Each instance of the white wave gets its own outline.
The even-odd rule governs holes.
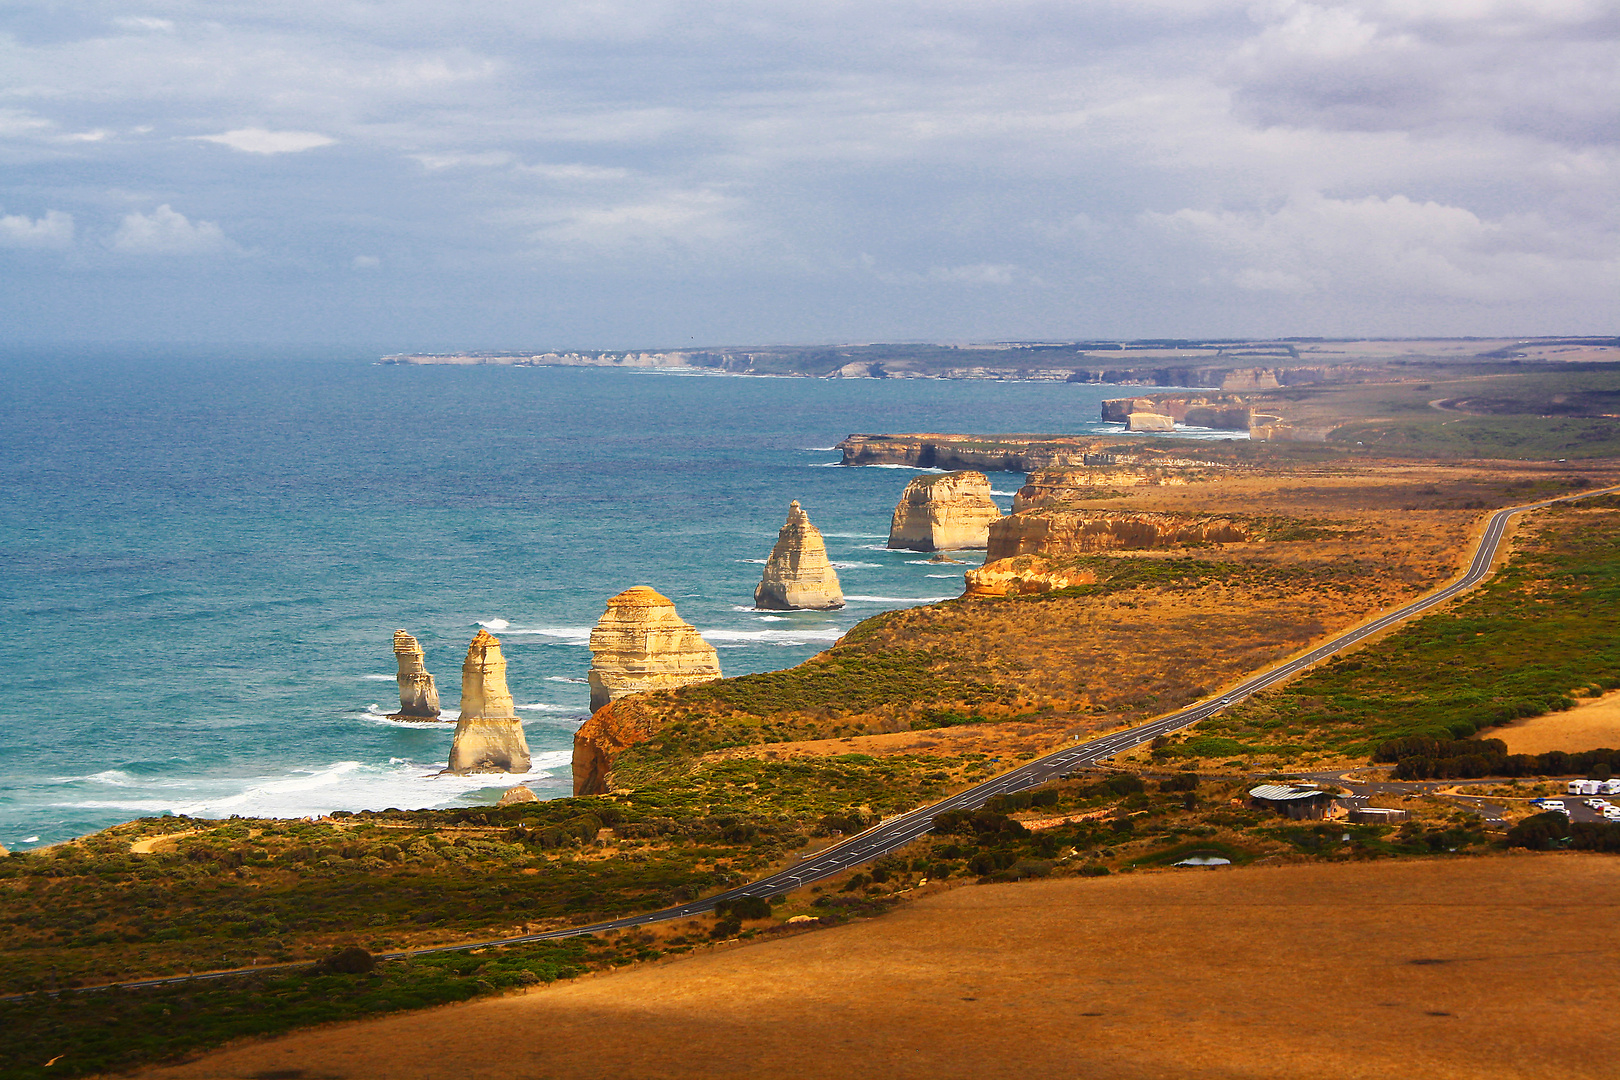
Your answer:
[[[921,597],[902,598],[881,596],[853,595],[845,594],[846,601],[881,603],[894,603],[919,604],[940,602],[957,598],[953,596]]]
[[[35,843],[40,841],[41,837],[36,835],[34,836],[23,838],[22,842],[27,843]]]
[[[826,537],[845,539],[887,539],[887,534],[860,534],[836,532],[824,532],[822,535]]]
[[[957,578],[963,576],[960,574],[928,574],[927,577],[939,579],[942,578]]]
[[[942,474],[948,471],[940,468],[924,467],[917,467],[901,464],[883,463],[854,466],[851,468],[864,468],[914,471],[922,473]],[[833,462],[831,463],[821,463],[813,467],[843,467],[841,462]]]
[[[369,674],[360,676],[361,679],[369,681],[378,681],[393,682],[397,681],[397,675]]]
[[[830,446],[826,447],[815,447],[795,448],[804,452],[829,452],[839,449],[835,446]]]
[[[150,790],[126,799],[91,799],[56,804],[61,807],[156,814],[166,812],[213,819],[238,814],[245,816],[289,818],[323,814],[335,810],[424,809],[466,804],[468,796],[483,790],[508,788],[520,783],[539,784],[558,795],[568,793],[572,749],[535,754],[529,773],[463,776],[442,774],[440,761],[424,763],[396,757],[383,766],[350,760],[273,777],[253,777],[194,782],[191,790],[167,796]]]
[[[790,617],[771,615],[765,615],[763,616],[757,616],[758,621],[787,622],[793,621]]]
[[[566,683],[583,684],[588,683],[588,679],[584,678],[561,676],[548,676],[545,681],[553,681]]]
[[[587,644],[591,633],[591,627],[520,627],[508,629],[507,634],[514,637],[523,636],[557,638],[564,644],[574,646]]]
[[[725,630],[702,631],[702,636],[712,644],[722,648],[741,647],[756,644],[767,644],[783,646],[808,645],[835,641],[842,636],[843,630],[830,628],[801,630],[771,629],[739,631]]]
[[[486,621],[477,621],[476,624],[491,630],[499,631],[509,629],[510,623],[506,620],[498,618],[493,618]]]
[[[881,568],[882,564],[878,564],[866,562],[831,562],[830,564],[833,568],[841,570],[869,568]]]
[[[999,496],[1012,497],[1016,495],[1016,491],[1004,491],[992,489],[989,493],[994,496]]]
[[[544,703],[533,703],[529,704],[515,704],[514,709],[555,712],[578,712],[577,707],[573,707]]]

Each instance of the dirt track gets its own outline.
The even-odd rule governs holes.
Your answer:
[[[386,1077],[392,1080],[750,1077],[1193,1077],[1492,1078],[1611,1077],[1620,1024],[1612,1004],[1620,987],[1620,858],[1577,855],[1525,856],[1149,874],[958,889],[923,899],[883,919],[537,990],[526,995],[315,1030],[227,1049],[189,1064],[141,1074],[148,1077]]]

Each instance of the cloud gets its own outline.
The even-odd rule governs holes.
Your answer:
[[[1170,214],[1146,213],[1141,219],[1150,229],[1191,242],[1203,251],[1198,261],[1242,291],[1257,293],[1380,296],[1487,302],[1524,302],[1550,296],[1603,295],[1604,289],[1620,289],[1620,259],[1605,239],[1564,236],[1535,214],[1487,221],[1468,209],[1401,196],[1336,199],[1312,192],[1292,198],[1275,210],[1243,212],[1182,209]]]
[[[381,260],[378,257],[369,255],[357,255],[352,258],[351,264],[352,268],[362,270],[379,268]]]
[[[150,215],[134,212],[126,215],[111,240],[112,247],[120,251],[145,254],[180,255],[210,254],[234,249],[235,245],[230,242],[216,223],[204,221],[192,222],[166,204],[157,207]]]
[[[243,152],[267,155],[300,152],[334,144],[337,140],[322,134],[304,131],[272,131],[260,128],[244,128],[225,132],[217,135],[193,136],[194,140],[215,143]]]
[[[74,238],[75,225],[72,215],[56,210],[49,210],[41,218],[33,219],[19,215],[0,216],[0,246],[23,248],[65,248],[71,246]]]

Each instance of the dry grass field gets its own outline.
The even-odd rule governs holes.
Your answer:
[[[1620,748],[1620,691],[1587,701],[1571,710],[1521,720],[1513,724],[1492,729],[1487,735],[1505,741],[1509,754],[1538,754],[1554,751],[1576,752],[1604,748]]]
[[[1229,1080],[1320,1075],[1360,1080],[1465,1078],[1611,1078],[1620,1024],[1612,1003],[1620,989],[1620,860],[1565,854],[1158,873],[961,888],[924,897],[885,918],[568,983],[518,996],[320,1029],[227,1048],[195,1061],[139,1074],[164,1079],[370,1077],[412,1080],[758,1077],[1178,1077]]]

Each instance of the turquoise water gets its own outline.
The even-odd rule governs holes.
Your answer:
[[[588,633],[609,596],[635,583],[655,586],[718,648],[727,675],[784,668],[826,647],[861,617],[961,591],[960,571],[883,548],[889,515],[910,470],[837,467],[832,445],[851,431],[1099,431],[1098,403],[1118,389],[1082,385],[700,377],[602,370],[378,367],[370,357],[318,361],[16,356],[0,361],[6,392],[0,406],[0,844],[25,849],[149,813],[297,816],[342,809],[445,806],[490,801],[514,781],[433,776],[447,759],[453,724],[398,725],[380,717],[397,704],[390,635],[402,626],[421,639],[447,709],[454,709],[467,642],[482,624],[500,636],[536,766],[527,780],[543,798],[568,792],[571,735],[587,714]],[[823,532],[850,602],[842,613],[763,613],[749,607],[762,562],[794,497]],[[991,476],[1004,508],[1022,476]]]

